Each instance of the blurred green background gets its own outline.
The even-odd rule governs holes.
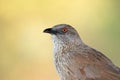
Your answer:
[[[120,12],[120,1],[118,0],[0,0],[0,80],[58,80],[58,76],[55,70],[53,63],[52,45],[51,36],[42,32],[45,28],[51,27],[56,24],[65,23],[69,24],[73,26],[77,29],[85,43],[86,43],[102,52],[106,55],[118,66],[120,66]]]

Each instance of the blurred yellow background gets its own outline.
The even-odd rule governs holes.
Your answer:
[[[51,36],[47,34],[44,34],[43,31],[46,28],[51,27],[54,25],[64,23],[70,24],[76,28],[80,34],[82,39],[88,44],[104,53],[106,55],[118,66],[120,66],[120,33],[120,1],[118,0],[0,0],[0,80],[57,80],[59,79],[54,67],[53,61],[52,46],[53,48],[52,43]]]

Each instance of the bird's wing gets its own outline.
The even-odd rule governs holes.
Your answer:
[[[105,65],[104,68],[105,68],[109,71],[115,73],[120,74],[120,68],[119,68],[112,63],[112,61],[103,54],[101,52],[94,50],[96,49],[91,49],[91,53],[92,57],[96,57],[94,58],[97,62],[98,60],[98,62],[101,66]]]
[[[93,49],[91,49],[87,51],[87,50],[81,54],[75,54],[75,56],[76,64],[80,64],[77,66],[80,72],[85,78],[85,80],[120,80],[120,68],[116,67],[106,56],[99,52]]]

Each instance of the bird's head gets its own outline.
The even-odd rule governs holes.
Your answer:
[[[43,31],[46,33],[48,33],[52,35],[54,41],[60,41],[66,43],[74,43],[78,44],[82,42],[77,31],[71,26],[67,24],[58,24],[60,25],[56,25],[51,28],[48,28]]]

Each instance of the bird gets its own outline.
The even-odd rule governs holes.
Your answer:
[[[70,25],[68,24],[58,24],[50,28],[48,28],[43,31],[44,33],[48,33],[52,35],[53,46],[54,62],[55,67],[60,78],[60,80],[120,80],[120,68],[113,63],[109,58],[99,51],[89,46],[83,42],[78,33],[76,29]]]

